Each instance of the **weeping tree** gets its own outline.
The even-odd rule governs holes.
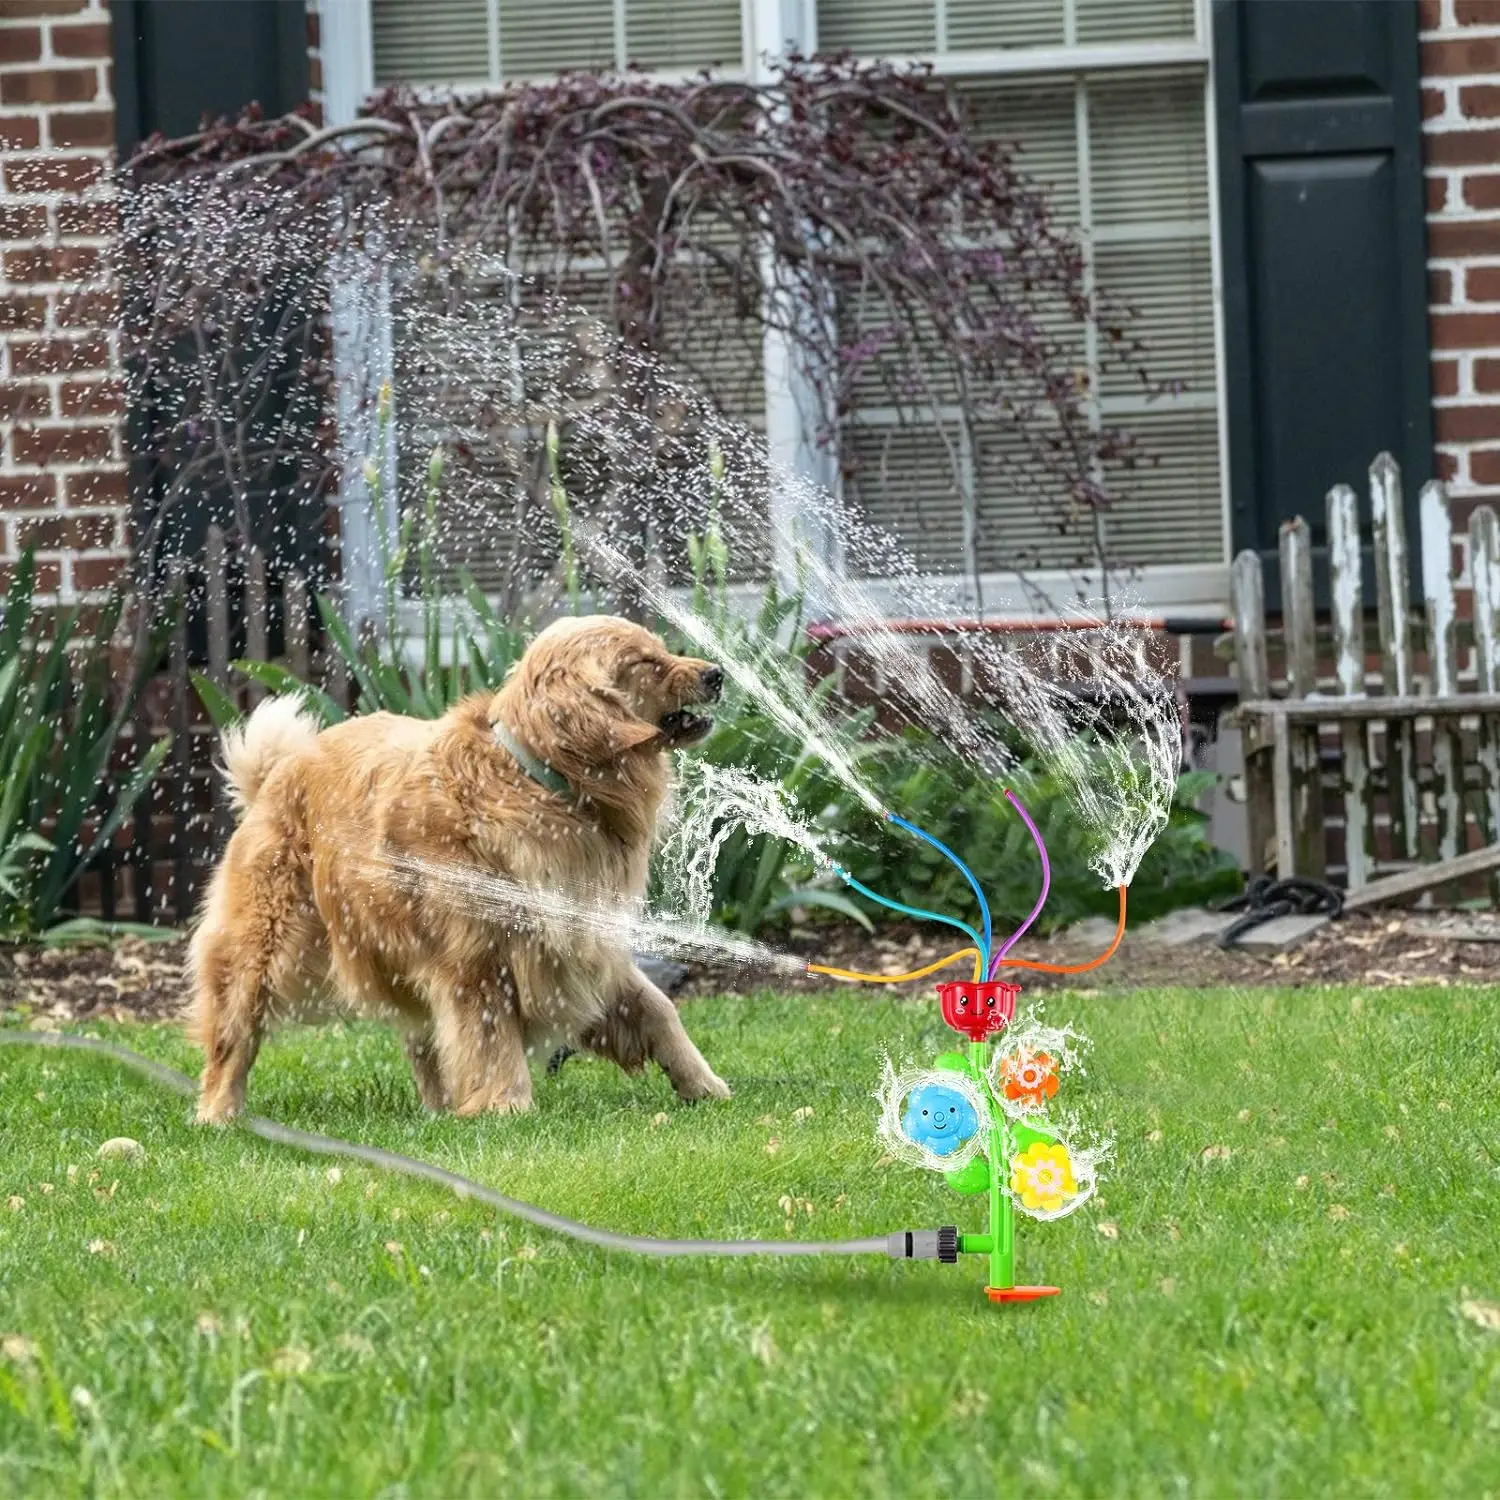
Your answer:
[[[925,69],[840,59],[790,60],[765,84],[705,76],[685,85],[583,73],[460,96],[385,90],[355,123],[323,129],[302,115],[221,122],[181,140],[152,139],[126,168],[130,201],[116,274],[125,289],[124,355],[135,402],[152,392],[148,463],[157,469],[144,541],[163,535],[174,503],[210,483],[226,496],[237,527],[249,530],[252,494],[271,494],[292,511],[327,492],[340,458],[330,438],[329,328],[355,249],[382,266],[406,254],[428,299],[451,307],[481,291],[507,296],[505,279],[475,287],[486,256],[595,314],[611,337],[600,341],[581,318],[575,346],[580,364],[609,362],[612,348],[658,356],[731,413],[753,404],[768,334],[780,341],[791,376],[816,397],[805,412],[812,445],[851,474],[838,434],[857,404],[879,401],[901,425],[937,434],[949,482],[973,529],[972,451],[977,432],[1005,432],[1008,483],[1037,499],[1056,535],[1075,539],[1078,564],[1106,565],[1101,518],[1117,497],[1111,481],[1137,462],[1130,435],[1106,424],[1078,350],[1090,324],[1106,361],[1147,381],[1129,310],[1092,285],[1083,249],[1005,143],[971,129],[961,97]],[[667,386],[656,400],[647,386],[637,418],[668,435],[689,416]],[[511,529],[520,550],[530,503],[546,508],[548,475],[532,463]],[[539,413],[566,427],[568,411]]]

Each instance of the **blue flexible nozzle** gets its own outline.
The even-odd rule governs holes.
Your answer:
[[[992,945],[992,923],[990,910],[985,896],[976,878],[965,862],[942,842],[919,827],[891,811],[886,811],[885,818],[912,833],[936,849],[954,865],[964,877],[973,891],[980,908],[983,924],[983,939],[975,938],[981,947],[985,972],[988,971],[990,950]],[[948,919],[938,919],[950,921],[950,925],[960,925]],[[964,928],[972,934],[972,929]]]

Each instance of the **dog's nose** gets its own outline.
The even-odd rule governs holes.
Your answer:
[[[717,699],[721,696],[724,680],[724,674],[722,668],[716,665],[711,665],[704,668],[701,673],[701,681],[703,689],[710,699]]]

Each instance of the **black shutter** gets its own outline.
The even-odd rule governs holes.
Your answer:
[[[1232,528],[1235,551],[1249,546],[1274,559],[1279,523],[1299,513],[1307,518],[1319,549],[1326,546],[1324,496],[1339,481],[1363,489],[1362,477],[1375,454],[1387,449],[1401,462],[1415,569],[1419,566],[1414,500],[1432,467],[1417,9],[1414,0],[1214,0],[1214,62],[1221,192]],[[1278,595],[1276,569],[1269,568],[1268,593]]]
[[[117,140],[123,158],[129,156],[140,142],[158,130],[170,138],[197,131],[203,116],[237,118],[250,103],[258,103],[269,118],[288,112],[308,98],[307,0],[115,0],[112,6],[117,98]]]

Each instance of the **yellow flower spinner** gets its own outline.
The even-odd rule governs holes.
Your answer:
[[[1053,1212],[1063,1207],[1066,1200],[1075,1196],[1078,1191],[1069,1154],[1064,1146],[1036,1142],[1012,1160],[1011,1192],[1019,1197],[1024,1208],[1032,1211]]]

